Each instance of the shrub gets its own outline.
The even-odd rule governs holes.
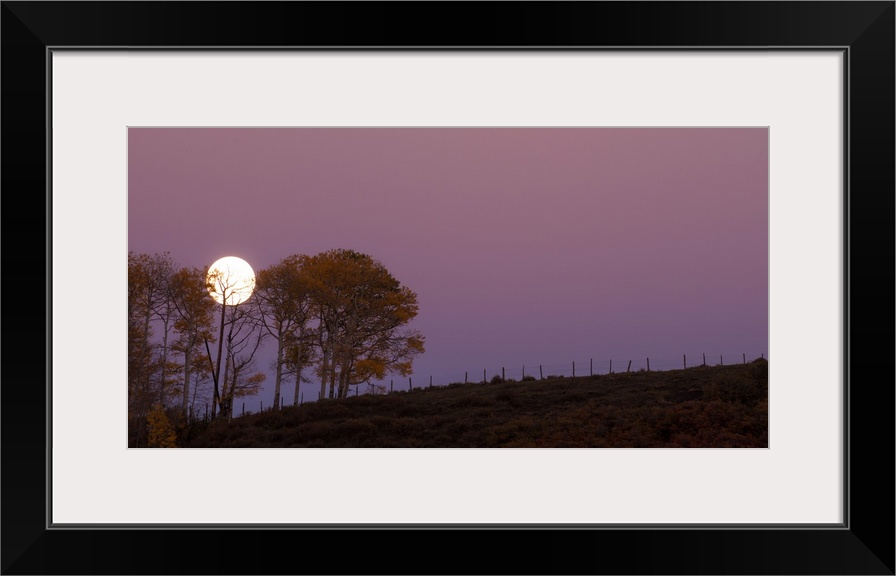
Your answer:
[[[470,395],[459,399],[452,405],[449,407],[453,408],[457,408],[481,406],[490,406],[491,402],[487,399],[476,395]]]
[[[703,391],[707,400],[720,400],[726,402],[738,402],[746,404],[754,404],[767,394],[765,384],[759,382],[745,377],[726,376],[717,378],[703,386]]]
[[[401,417],[393,421],[392,427],[395,432],[401,435],[413,435],[419,433],[423,428],[421,424],[416,419],[408,417]]]
[[[534,381],[537,379],[533,376],[529,375],[522,377],[522,381]]]
[[[500,383],[504,381],[499,375],[495,375],[491,378],[490,382],[491,384],[495,384]]]
[[[459,441],[470,432],[474,430],[468,422],[464,421],[456,421],[448,424],[444,430],[444,434],[448,435],[451,439],[451,441],[446,443],[445,446],[457,446]]]
[[[508,389],[504,389],[496,393],[495,399],[499,401],[505,401],[513,405],[518,403],[517,399],[517,395],[515,391]]]
[[[752,362],[751,371],[751,376],[758,381],[763,383],[767,383],[768,377],[768,362],[763,359],[757,359]]]
[[[167,448],[176,447],[176,433],[164,409],[161,404],[157,404],[147,416],[148,428],[148,443],[149,447],[156,447]]]
[[[377,426],[372,422],[365,418],[351,418],[341,423],[337,432],[337,433],[341,435],[357,436],[373,434],[377,432]]]
[[[380,414],[376,414],[370,418],[370,422],[375,426],[380,429],[390,427],[393,422],[393,418],[391,417]]]

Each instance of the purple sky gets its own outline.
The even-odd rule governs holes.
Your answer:
[[[499,373],[503,365],[517,379],[524,364],[528,373],[570,374],[573,360],[578,374],[586,374],[592,357],[596,372],[605,372],[610,358],[616,371],[643,366],[649,356],[652,368],[678,368],[685,353],[690,366],[706,352],[708,362],[748,360],[768,352],[768,131],[762,128],[133,128],[129,129],[129,250],[151,253],[168,251],[181,266],[206,266],[226,254],[246,259],[256,271],[292,254],[347,248],[366,253],[383,263],[400,282],[417,292],[421,310],[412,325],[426,336],[426,353],[415,362],[414,382],[442,384],[463,379],[466,370],[473,380]],[[273,378],[271,374],[260,399],[272,398]],[[305,384],[306,398],[317,387]]]

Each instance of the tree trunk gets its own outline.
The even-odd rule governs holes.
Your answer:
[[[229,418],[232,416],[236,386],[240,371],[234,363],[230,384],[227,389],[226,395],[224,394],[222,411],[220,416]]]
[[[329,387],[328,396],[330,399],[335,398],[337,382],[337,376],[338,356],[335,344],[331,338],[330,345],[331,350],[330,353],[331,358],[330,363]]]
[[[275,410],[279,410],[280,402],[280,395],[282,374],[283,356],[283,339],[284,335],[281,329],[278,340],[276,363],[274,399],[273,401]]]
[[[223,339],[226,310],[226,304],[222,304],[221,318],[218,344],[217,365],[213,373],[214,387],[214,395],[212,405],[212,419],[215,419],[216,413],[216,404],[220,401],[221,369],[221,364],[223,348]]]
[[[136,395],[135,447],[144,447],[147,436],[146,420],[148,413],[147,401],[151,393],[149,383],[151,372],[149,337],[149,329],[151,317],[151,307],[148,303],[144,321],[143,332],[141,336],[140,364],[137,376]],[[151,301],[150,295],[147,301]]]
[[[168,349],[169,325],[171,312],[169,304],[166,308],[165,316],[163,320],[163,333],[162,354],[162,358],[160,380],[159,401],[162,406],[165,407],[165,387],[167,375],[167,359]]]
[[[330,378],[331,346],[329,330],[327,332],[327,336],[325,340],[322,335],[319,341],[322,350],[321,371],[320,375],[321,379],[320,400],[327,397],[327,387]]]
[[[348,396],[349,381],[350,371],[343,363],[340,368],[339,388],[339,392],[338,397],[344,398]]]
[[[192,349],[194,343],[190,340],[185,347],[184,358],[184,378],[183,383],[182,406],[181,411],[183,416],[186,416],[188,403],[189,403],[189,392],[191,371]]]
[[[197,398],[199,390],[199,385],[201,381],[201,373],[195,373],[194,377],[192,397],[190,404],[195,407],[197,404]],[[197,411],[193,410],[194,417]]]
[[[217,400],[220,410],[220,416],[224,418],[225,414],[224,406],[228,395],[228,381],[230,370],[230,359],[229,353],[225,360],[225,364],[223,376],[221,380],[222,385],[220,395]],[[213,413],[213,420],[214,418],[214,411]]]
[[[321,377],[320,399],[325,398],[328,375],[327,367],[328,359],[328,353],[325,349],[322,355],[320,379]]]
[[[150,353],[149,342],[149,329],[151,317],[151,312],[147,311],[144,320],[144,328],[142,336],[141,359],[139,386],[142,394],[147,394],[149,388],[148,383],[150,377],[147,369],[150,363],[149,360]]]
[[[302,335],[300,332],[300,342],[297,346],[297,362],[295,368],[296,376],[295,374],[296,383],[294,395],[294,405],[299,406],[299,393],[301,381],[302,369],[303,346],[301,342]]]

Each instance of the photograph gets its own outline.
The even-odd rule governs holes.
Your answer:
[[[2,0],[3,172],[6,212],[4,340],[2,574],[895,574],[893,397],[886,339],[862,326],[886,313],[893,296],[893,252],[896,5],[890,0],[859,2],[564,2],[542,3],[112,2]]]
[[[128,447],[209,448],[768,448],[769,134],[767,127],[414,127],[306,128],[128,127]]]

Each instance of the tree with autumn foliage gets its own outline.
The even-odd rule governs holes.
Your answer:
[[[294,404],[298,406],[299,400],[298,392],[305,363],[310,361],[311,343],[308,324],[312,317],[313,309],[310,290],[310,282],[305,267],[310,258],[304,255],[292,255],[265,269],[258,271],[253,299],[254,304],[258,308],[264,329],[277,343],[276,357],[274,361],[275,377],[273,407],[278,410],[281,400],[281,386],[285,373],[293,373],[296,382]]]
[[[188,423],[189,406],[211,401],[211,417],[233,415],[235,398],[257,394],[268,375],[256,368],[256,356],[266,338],[276,340],[274,408],[280,408],[282,383],[291,376],[295,379],[294,404],[299,404],[299,386],[305,369],[321,379],[321,399],[347,396],[351,387],[384,379],[390,373],[405,376],[411,373],[413,360],[424,351],[424,336],[407,326],[418,313],[417,296],[371,256],[350,250],[338,249],[312,256],[292,255],[257,273],[253,294],[237,299],[238,279],[208,274],[204,268],[176,268],[167,252],[155,255],[128,253],[128,343],[129,447],[169,445],[169,425],[180,434]]]
[[[128,371],[129,413],[129,444],[135,446],[144,445],[147,437],[146,419],[154,403],[164,400],[166,383],[167,330],[170,319],[170,307],[168,303],[168,284],[173,268],[171,257],[167,252],[153,255],[128,252]],[[155,342],[153,323],[163,322],[162,345]]]
[[[305,263],[311,297],[317,316],[317,344],[320,350],[318,373],[321,379],[321,398],[346,397],[351,386],[385,378],[388,373],[407,375],[411,373],[413,359],[424,351],[424,336],[406,325],[418,314],[417,295],[393,277],[383,264],[368,255],[345,249],[335,249],[311,257]]]
[[[149,413],[147,418],[148,428],[148,447],[155,447],[166,448],[177,447],[177,438],[175,430],[161,403],[157,403]]]
[[[180,380],[181,404],[181,414],[186,417],[191,398],[190,384],[195,372],[207,370],[208,358],[204,344],[208,341],[214,341],[214,322],[215,302],[209,295],[207,288],[207,273],[201,268],[188,268],[184,267],[174,273],[169,283],[169,296],[172,306],[176,312],[176,319],[173,327],[178,339],[172,345],[173,350],[183,356],[182,375]]]

